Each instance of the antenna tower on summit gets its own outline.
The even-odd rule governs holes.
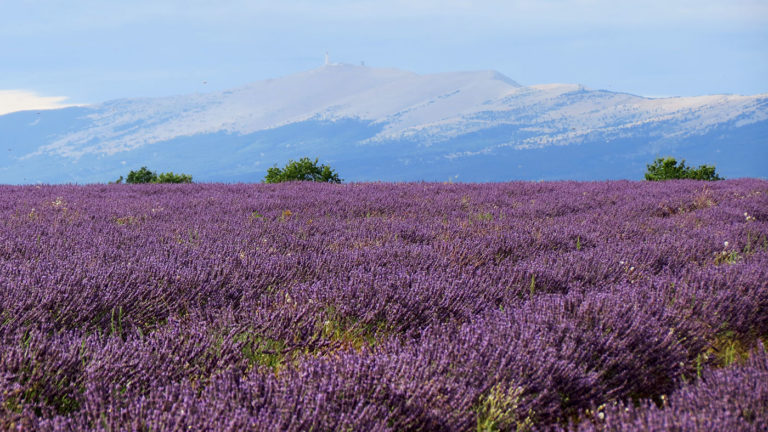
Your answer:
[[[327,65],[325,66],[330,65],[329,55],[327,51],[325,54],[325,63],[323,64]]]

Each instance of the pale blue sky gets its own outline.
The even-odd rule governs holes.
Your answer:
[[[506,0],[470,1],[448,0],[332,0],[328,1],[168,0],[0,0],[0,107],[37,101],[29,92],[34,92],[50,105],[65,103],[58,96],[71,103],[92,103],[123,97],[158,96],[231,88],[257,80],[282,76],[321,66],[326,50],[333,61],[405,69],[420,73],[494,69],[523,84],[563,82],[651,96],[723,93],[755,94],[768,92],[768,0]]]

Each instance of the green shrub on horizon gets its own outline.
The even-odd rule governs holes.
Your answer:
[[[126,179],[126,183],[130,184],[153,183],[192,183],[192,176],[188,174],[177,174],[170,172],[162,173],[158,174],[154,171],[150,171],[145,165],[138,170],[129,172]],[[121,177],[114,183],[121,183],[123,178]]]
[[[175,174],[172,172],[168,172],[164,173],[160,173],[157,177],[152,183],[192,183],[192,176],[188,174]]]
[[[714,165],[702,165],[697,168],[689,167],[685,165],[685,159],[678,163],[674,157],[667,157],[665,158],[656,158],[653,163],[647,165],[647,171],[645,174],[645,179],[651,181],[658,181],[674,179],[687,179],[712,181],[719,180],[723,180],[723,178],[716,174]]]
[[[126,183],[130,184],[149,183],[156,179],[158,175],[154,172],[150,171],[145,165],[138,170],[131,170],[127,176]]]
[[[266,183],[277,183],[289,181],[307,181],[337,183],[341,183],[342,181],[337,173],[327,165],[318,165],[318,159],[311,161],[307,156],[297,161],[290,160],[282,170],[275,165],[267,170],[267,174],[263,181]]]

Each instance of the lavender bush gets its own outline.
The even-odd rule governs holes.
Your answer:
[[[726,369],[705,371],[699,382],[685,385],[668,398],[664,398],[659,406],[646,401],[636,406],[624,403],[613,404],[603,410],[595,410],[592,417],[578,426],[579,431],[614,431],[637,430],[660,431],[676,430],[719,431],[768,431],[768,389],[765,383],[768,382],[768,357],[764,348],[761,344],[746,364]]]
[[[757,180],[720,181],[464,184],[397,184],[121,185],[0,187],[0,430],[373,430],[656,430],[763,429],[766,424],[766,355],[758,343],[768,341],[768,182]]]

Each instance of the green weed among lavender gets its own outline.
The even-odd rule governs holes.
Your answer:
[[[658,182],[455,184],[335,184],[327,183],[44,186],[0,187],[0,429],[7,430],[389,431],[680,430],[768,430],[768,357],[762,344],[768,341],[768,182],[759,180],[693,181]]]

